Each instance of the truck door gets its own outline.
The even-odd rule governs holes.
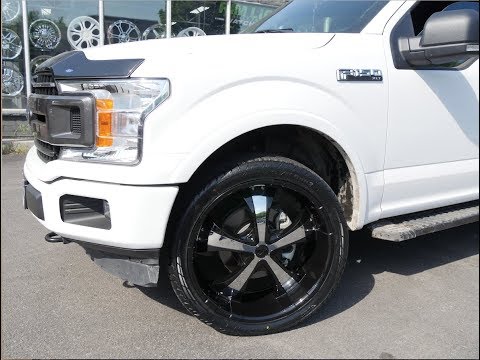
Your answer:
[[[416,4],[406,3],[389,22],[385,30],[386,52],[389,81],[389,100],[388,123],[385,165],[385,185],[382,203],[382,218],[478,199],[479,185],[479,146],[479,62],[477,58],[422,69],[408,68],[398,68],[396,48],[400,36],[416,36],[421,32],[428,17],[437,11],[448,11],[452,9],[473,8],[478,12],[478,2],[459,2],[423,1]]]

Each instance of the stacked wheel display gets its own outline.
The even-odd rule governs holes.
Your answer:
[[[67,28],[61,30],[62,20],[54,21],[48,18],[50,14],[46,8],[38,13],[42,17],[33,19],[28,27],[28,35],[31,45],[31,51],[30,69],[33,74],[40,64],[60,51],[65,51],[62,37],[74,51],[102,45],[102,33],[99,22],[91,16],[79,16],[70,21]],[[3,86],[2,95],[9,97],[14,97],[22,93],[24,88],[23,67],[20,55],[23,49],[22,39],[14,29],[5,27],[16,22],[21,14],[21,0],[4,0],[2,4],[2,55],[2,80]],[[160,23],[149,25],[142,33],[136,24],[126,19],[119,19],[112,22],[106,30],[106,39],[109,44],[121,43],[144,40],[166,38],[166,26]],[[178,32],[177,37],[186,37],[205,36],[206,34],[203,30],[197,27],[188,27]]]
[[[166,29],[164,25],[160,24],[156,24],[146,28],[142,35],[142,40],[155,39],[161,39],[166,38]]]
[[[69,25],[67,29],[67,36],[69,44],[71,45],[73,49],[81,50],[86,48],[99,46],[101,43],[101,38],[100,25],[98,21],[88,16],[81,16],[72,20]]]
[[[2,24],[7,24],[12,22],[17,19],[20,14],[21,10],[21,5],[19,0],[2,0],[1,5],[2,15]]]
[[[22,73],[20,69],[22,65],[21,58],[21,54],[23,49],[21,37],[17,34],[20,28],[18,22],[21,12],[21,4],[19,0],[2,0],[1,8],[2,12],[2,97],[9,99],[13,99],[22,93],[24,86],[24,81]]]
[[[31,72],[32,74],[35,73],[36,68],[45,61],[52,57],[48,55],[39,55],[31,60],[30,63]]]
[[[44,51],[54,50],[59,44],[61,39],[61,33],[59,28],[53,21],[46,19],[38,19],[31,23],[29,27],[29,37],[31,42],[34,47]]]
[[[188,37],[205,36],[206,34],[203,30],[197,27],[189,27],[185,29],[184,29],[179,32],[177,36],[180,37]]]
[[[6,60],[12,60],[18,57],[22,50],[22,42],[19,36],[12,30],[7,28],[2,28],[2,58]]]
[[[111,24],[108,28],[107,33],[107,37],[109,44],[130,42],[135,41],[139,41],[141,38],[140,30],[133,22],[126,20],[117,20]]]
[[[9,62],[2,63],[2,96],[13,97],[20,95],[24,87],[24,83],[23,76],[20,72],[17,66],[13,63]]]

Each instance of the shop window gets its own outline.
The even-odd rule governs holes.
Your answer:
[[[98,0],[85,0],[81,1],[69,0],[37,0],[35,1],[27,1],[28,25],[29,32],[28,36],[30,41],[30,66],[32,74],[41,63],[51,57],[69,50],[78,50],[102,45],[100,35],[101,35],[98,14]]]
[[[166,8],[165,1],[127,1],[108,0],[104,2],[104,22],[105,44],[111,44],[138,41],[152,39],[166,38]]]
[[[193,36],[216,35],[225,34],[225,21],[226,1],[172,1],[172,36],[176,36],[180,37],[187,36]]]
[[[2,109],[25,109],[27,90],[31,85],[26,77],[25,66],[34,74],[38,66],[51,57],[70,50],[80,50],[92,47],[123,42],[165,38],[167,34],[166,23],[166,0],[137,0],[133,1],[115,0],[103,0],[104,19],[99,19],[99,0],[26,0],[27,13],[24,19],[22,15],[22,0],[2,0]],[[204,0],[200,1],[180,0],[173,0],[171,6],[171,37],[183,36],[220,35],[226,32],[226,15],[228,0]],[[263,19],[288,0],[234,0],[231,7],[231,33],[238,33],[250,25]],[[25,59],[25,49],[27,45],[30,53],[29,59]],[[23,21],[28,28],[28,34],[23,34]],[[99,27],[103,20],[103,30]]]
[[[24,109],[26,104],[26,89],[24,71],[24,52],[22,18],[21,4],[20,0],[2,0],[1,8],[2,10],[2,109]]]

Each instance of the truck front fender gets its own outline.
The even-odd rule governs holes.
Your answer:
[[[157,119],[153,116],[147,120],[145,127],[145,146],[148,157],[144,161],[154,161],[152,157],[161,158],[182,154],[176,166],[161,183],[186,183],[194,173],[214,152],[233,139],[254,130],[270,126],[294,125],[312,129],[329,139],[343,155],[351,173],[355,197],[355,209],[351,227],[358,228],[363,225],[367,191],[363,165],[360,157],[351,147],[349,138],[353,133],[341,131],[345,128],[356,127],[348,124],[358,123],[355,114],[343,99],[310,84],[268,80],[268,81],[247,83],[224,89],[193,104],[178,118],[169,113],[165,118],[176,120],[162,123],[161,118]],[[166,108],[161,111],[170,112]]]

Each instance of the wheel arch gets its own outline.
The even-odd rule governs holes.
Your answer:
[[[195,194],[195,189],[209,181],[220,172],[227,170],[228,166],[232,166],[232,161],[251,155],[285,156],[301,163],[317,173],[329,184],[337,196],[343,209],[348,226],[352,230],[360,229],[364,223],[366,207],[366,184],[362,165],[356,154],[348,150],[334,138],[326,133],[304,125],[292,124],[278,124],[258,127],[234,136],[217,146],[208,145],[211,150],[207,155],[201,156],[202,150],[196,152],[197,161],[180,164],[176,171],[188,177],[187,182],[180,186],[180,191],[172,211],[171,219],[177,218],[176,213],[180,212],[185,203]]]

